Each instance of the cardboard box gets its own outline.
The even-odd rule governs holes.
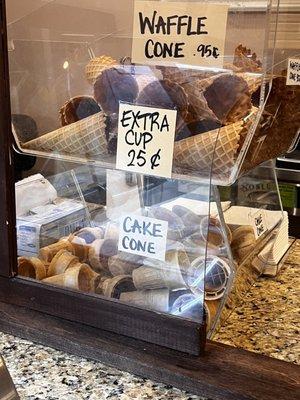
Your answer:
[[[18,256],[37,256],[41,248],[56,242],[61,238],[68,235],[78,229],[89,225],[87,215],[87,211],[82,203],[78,201],[70,199],[58,198],[53,203],[33,208],[26,215],[17,217],[17,234]]]

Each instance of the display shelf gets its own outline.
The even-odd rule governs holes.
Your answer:
[[[4,91],[0,95],[6,119],[0,119],[4,158],[0,177],[5,186],[3,195],[5,210],[0,212],[0,228],[8,239],[9,249],[3,250],[8,264],[0,268],[0,300],[30,309],[196,356],[203,354],[207,335],[211,338],[221,319],[222,309],[234,307],[234,296],[241,300],[254,279],[264,271],[264,264],[252,262],[262,248],[268,249],[271,259],[278,255],[278,247],[287,245],[287,224],[283,212],[273,163],[261,164],[291,149],[297,141],[300,118],[299,107],[300,91],[297,79],[297,49],[283,49],[276,35],[281,5],[276,1],[260,0],[254,12],[252,2],[245,2],[143,1],[52,1],[47,3],[37,0],[34,5],[25,2],[21,10],[13,1],[8,8],[8,24],[1,20],[3,31],[1,72]],[[242,186],[255,187],[250,196],[242,198],[239,191]],[[24,178],[14,184],[11,175],[12,158],[18,176]],[[225,200],[218,185],[231,191]],[[262,190],[262,179],[268,179],[271,186]],[[10,92],[6,85],[10,75]]]

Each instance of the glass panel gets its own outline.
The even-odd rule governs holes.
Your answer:
[[[203,310],[205,287],[205,280],[209,281],[211,295],[222,296],[230,271],[221,265],[211,266],[206,275],[206,248],[209,241],[208,234],[210,186],[205,184],[195,184],[186,194],[178,190],[182,182],[87,166],[77,166],[66,163],[38,159],[35,167],[29,171],[29,177],[16,183],[18,254],[19,276],[36,279],[45,284],[59,285],[67,289],[77,290],[119,300],[131,305],[170,314],[202,323],[204,317]],[[214,247],[223,245],[219,224],[213,234]],[[220,268],[225,271],[221,283],[214,282],[215,268]],[[66,170],[52,175],[54,170]],[[36,168],[40,173],[34,175]]]

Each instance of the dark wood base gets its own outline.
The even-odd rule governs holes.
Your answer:
[[[198,357],[187,355],[183,353],[133,339],[37,312],[26,308],[0,303],[0,330],[6,333],[14,335],[79,356],[96,360],[125,371],[171,385],[190,392],[213,399],[228,400],[240,399],[245,400],[264,400],[285,399],[294,400],[299,399],[300,391],[299,377],[300,368],[295,365],[214,342],[208,342],[205,355]]]

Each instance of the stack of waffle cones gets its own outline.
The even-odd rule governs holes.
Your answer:
[[[85,72],[87,80],[93,86],[95,82],[99,76],[104,70],[113,66],[117,65],[117,61],[112,58],[108,56],[103,55],[103,56],[92,58],[86,66],[85,68]]]
[[[102,112],[101,112],[79,121],[46,134],[23,145],[25,149],[42,151],[79,156],[99,156],[107,154],[107,143],[105,134],[106,122],[106,115]]]

